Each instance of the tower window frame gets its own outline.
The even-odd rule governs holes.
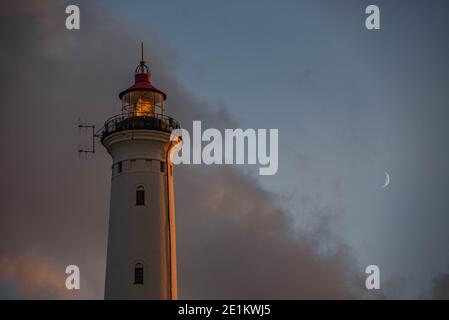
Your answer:
[[[138,263],[135,264],[134,269],[134,283],[135,285],[139,285],[144,284],[144,268],[143,263],[138,262]]]
[[[136,188],[136,200],[135,205],[138,206],[145,206],[145,190],[144,186],[140,185]]]
[[[161,161],[160,162],[160,171],[161,173],[165,173],[166,169],[165,171],[165,162]]]

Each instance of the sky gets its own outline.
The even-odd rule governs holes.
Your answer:
[[[256,168],[248,166],[177,166],[175,173],[179,290],[180,298],[449,298],[449,201],[447,197],[449,170],[447,111],[449,72],[446,14],[449,6],[445,1],[375,1],[381,11],[381,30],[369,31],[364,27],[366,1],[174,1],[78,1],[81,12],[81,30],[68,32],[64,27],[66,1],[47,1],[37,4],[30,1],[5,1],[0,10],[2,95],[1,119],[7,119],[1,129],[0,141],[4,151],[1,161],[0,272],[0,298],[103,298],[111,158],[100,145],[95,155],[78,159],[78,144],[89,140],[76,129],[80,117],[98,125],[119,111],[118,93],[131,84],[133,71],[138,61],[140,40],[145,42],[145,55],[156,85],[168,93],[167,112],[189,129],[193,120],[202,120],[204,126],[218,128],[279,128],[279,172],[273,176],[258,176]],[[75,293],[63,290],[66,264],[80,264],[83,289]],[[371,263],[381,267],[381,291],[369,292],[364,288],[365,267]],[[391,175],[391,185],[382,189],[385,170]]]

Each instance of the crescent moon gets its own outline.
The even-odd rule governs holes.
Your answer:
[[[385,171],[385,182],[382,186],[382,188],[383,188],[387,187],[390,183],[390,174],[389,176],[388,172]]]

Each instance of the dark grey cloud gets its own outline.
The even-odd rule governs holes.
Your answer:
[[[445,273],[438,276],[434,278],[431,297],[433,299],[445,300],[449,300],[449,273]]]
[[[13,284],[12,296],[18,293],[25,298],[102,298],[103,294],[109,201],[110,159],[100,145],[96,154],[80,161],[76,152],[79,142],[88,143],[84,136],[78,136],[77,118],[85,118],[98,125],[119,110],[118,92],[132,82],[132,72],[139,58],[138,45],[142,39],[146,44],[146,54],[157,86],[163,88],[169,96],[167,111],[188,127],[192,120],[201,119],[205,125],[219,128],[236,126],[236,121],[224,106],[198,100],[178,83],[175,77],[177,55],[153,32],[123,20],[88,2],[81,2],[82,22],[80,31],[67,31],[64,27],[64,4],[56,1],[36,2],[5,1],[0,14],[0,69],[2,73],[0,142],[3,152],[1,159],[0,283]],[[179,289],[181,298],[336,298],[363,297],[359,290],[364,282],[355,268],[350,250],[334,237],[329,227],[329,211],[340,210],[338,199],[318,208],[306,198],[316,196],[316,190],[301,193],[306,212],[313,216],[317,227],[303,234],[294,233],[292,218],[277,197],[262,188],[255,179],[232,167],[179,166],[175,170],[175,190],[177,214]],[[59,287],[63,284],[65,265],[79,264],[82,277],[81,292],[70,295]],[[336,244],[331,253],[320,254],[317,241],[325,237]],[[338,194],[338,183],[329,187]]]
[[[177,207],[180,290],[181,294],[194,298],[347,298],[351,296],[354,277],[350,277],[351,266],[346,252],[342,246],[330,256],[318,256],[314,243],[305,237],[301,241],[296,238],[288,225],[293,222],[279,205],[278,200],[271,194],[261,189],[252,178],[245,176],[234,170],[197,167],[176,171],[179,182],[176,191]],[[188,184],[194,187],[192,192],[182,192],[188,189]]]

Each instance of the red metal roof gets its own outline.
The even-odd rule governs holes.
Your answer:
[[[123,91],[118,95],[121,100],[123,96],[128,93],[134,91],[150,91],[159,93],[163,95],[164,100],[167,98],[166,94],[162,91],[153,86],[151,82],[151,74],[149,73],[139,73],[135,74],[135,81],[134,85]]]

